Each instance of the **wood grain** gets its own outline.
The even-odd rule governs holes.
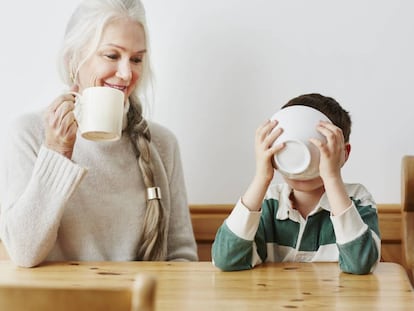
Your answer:
[[[36,268],[28,269],[15,267],[11,262],[3,261],[0,265],[0,310],[28,311],[37,310],[47,311],[52,310],[116,310],[110,306],[115,306],[118,311],[130,310],[130,288],[137,273],[155,276],[157,283],[155,306],[157,311],[172,310],[201,310],[215,311],[226,310],[274,310],[278,309],[341,310],[356,308],[363,310],[410,310],[414,304],[414,294],[404,269],[399,265],[392,263],[380,263],[374,273],[366,275],[353,275],[340,272],[337,263],[281,263],[265,264],[248,271],[222,272],[208,262],[94,262],[48,263]],[[88,303],[88,309],[82,309],[81,303]]]

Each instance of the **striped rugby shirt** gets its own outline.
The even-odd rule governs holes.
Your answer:
[[[213,262],[216,267],[226,271],[250,269],[263,262],[277,262],[290,261],[303,262],[326,261],[338,261],[342,271],[357,274],[364,274],[372,271],[380,259],[380,249],[381,245],[376,205],[370,193],[361,184],[345,184],[347,192],[352,201],[351,206],[340,215],[331,216],[329,203],[325,193],[314,210],[304,219],[297,210],[293,209],[289,197],[292,190],[287,184],[276,184],[270,186],[263,202],[261,211],[255,212],[249,211],[239,200],[231,213],[218,230],[212,249]]]

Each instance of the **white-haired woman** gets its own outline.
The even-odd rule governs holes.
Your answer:
[[[141,260],[197,260],[197,252],[188,207],[182,167],[179,150],[175,136],[167,129],[157,124],[148,122],[143,118],[140,98],[150,78],[147,28],[144,8],[139,0],[85,0],[80,4],[69,21],[65,35],[60,59],[62,76],[70,91],[82,92],[86,88],[92,86],[105,86],[121,90],[125,94],[124,125],[121,139],[114,142],[95,142],[87,140],[78,135],[78,125],[74,120],[75,97],[68,92],[57,97],[45,111],[21,116],[14,124],[6,157],[6,170],[1,173],[6,196],[2,197],[0,225],[2,239],[10,256],[18,265],[30,267],[35,266],[47,260],[105,260],[118,261]]]

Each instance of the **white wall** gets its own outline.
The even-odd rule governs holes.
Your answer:
[[[154,67],[157,79],[155,103],[152,118],[174,130],[180,142],[190,203],[234,203],[247,186],[254,172],[253,138],[256,127],[272,114],[290,98],[308,92],[318,92],[334,97],[351,113],[354,124],[351,136],[352,149],[351,156],[344,169],[344,178],[350,182],[360,182],[366,185],[379,203],[398,203],[400,199],[400,161],[403,154],[414,154],[414,128],[411,92],[414,68],[414,21],[412,17],[414,2],[409,0],[350,0],[346,1],[310,0],[209,0],[144,0],[147,10]],[[79,1],[25,0],[8,2],[7,8],[0,11],[1,67],[0,84],[2,93],[1,102],[0,143],[4,142],[10,118],[20,113],[48,105],[62,89],[56,70],[55,60],[66,22],[71,12]]]

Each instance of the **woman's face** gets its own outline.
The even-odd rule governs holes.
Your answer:
[[[96,51],[81,67],[78,74],[79,91],[91,86],[105,86],[115,88],[124,92],[127,99],[137,86],[142,73],[143,66],[142,63],[146,50],[145,36],[143,28],[139,23],[128,20],[119,19],[109,23],[104,29],[101,40]]]

